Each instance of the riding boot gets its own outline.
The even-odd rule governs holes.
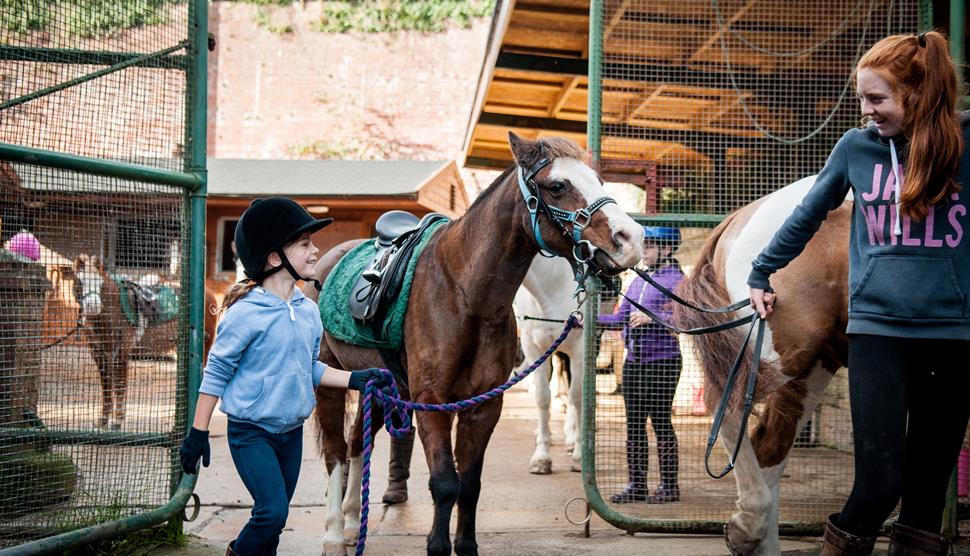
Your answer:
[[[949,544],[945,538],[936,534],[894,522],[892,526],[891,540],[888,549],[888,556],[945,556],[948,552]]]
[[[384,494],[382,501],[385,504],[397,504],[408,500],[407,481],[410,474],[410,465],[415,437],[414,428],[401,438],[392,437],[391,441],[389,467],[389,480],[387,489]]]
[[[610,497],[610,502],[620,504],[647,500],[648,492],[646,483],[647,469],[647,448],[645,442],[635,442],[627,441],[627,459],[629,482],[622,491]]]
[[[647,497],[646,502],[650,504],[660,504],[679,501],[680,497],[678,478],[679,463],[678,442],[676,437],[671,440],[658,441],[658,454],[661,483],[652,495]]]
[[[871,555],[876,541],[876,537],[861,537],[844,532],[836,527],[835,522],[839,514],[830,515],[824,531],[820,556],[867,556]]]

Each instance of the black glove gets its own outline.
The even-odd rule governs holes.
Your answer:
[[[387,380],[381,369],[375,368],[368,368],[368,369],[357,371],[351,371],[348,388],[363,392],[367,383],[371,380],[376,380],[376,386],[380,388],[387,385]]]
[[[210,457],[209,432],[200,430],[192,427],[183,440],[179,453],[182,467],[184,472],[188,474],[197,474],[199,469],[198,463],[201,456],[203,466],[208,467],[210,462]]]

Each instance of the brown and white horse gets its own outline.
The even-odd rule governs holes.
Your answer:
[[[581,238],[591,244],[596,264],[612,274],[636,264],[641,255],[641,228],[615,204],[595,204],[607,195],[597,174],[583,162],[584,154],[575,144],[563,139],[541,139],[535,143],[510,134],[510,142],[516,162],[481,194],[465,215],[437,233],[420,255],[414,277],[404,327],[405,344],[402,355],[409,379],[410,396],[413,401],[434,404],[464,400],[502,385],[516,361],[517,343],[512,301],[539,248],[518,176],[536,170],[534,182],[545,202],[566,211],[589,209],[591,213]],[[455,445],[451,435],[456,415],[448,412],[417,412],[416,421],[431,476],[429,484],[434,502],[434,521],[426,542],[428,555],[451,555],[450,518],[454,505],[458,506],[458,526],[453,550],[460,555],[477,554],[475,523],[485,451],[502,409],[501,396],[458,414]],[[361,423],[357,419],[349,452],[344,435],[344,391],[318,387],[316,417],[326,465],[330,476],[325,554],[345,554],[344,541],[354,541],[360,521]],[[384,366],[377,351],[345,344],[326,334],[321,349],[321,360],[346,370]],[[560,229],[542,215],[537,218],[544,242],[558,253],[571,254],[573,245]],[[347,242],[324,254],[316,268],[316,278],[323,281],[340,258],[359,242]],[[345,499],[341,477],[348,458],[350,470]],[[303,290],[316,297],[311,287]]]
[[[796,434],[812,415],[820,396],[836,370],[847,364],[848,253],[849,225],[853,203],[848,200],[831,213],[800,256],[771,278],[779,299],[767,324],[757,396],[764,403],[755,425],[743,439],[734,471],[738,491],[737,510],[725,527],[726,541],[733,554],[779,554],[778,519],[779,486]],[[694,272],[683,281],[679,293],[687,300],[705,306],[722,306],[749,296],[746,280],[753,261],[815,182],[810,176],[752,203],[731,214],[712,233],[702,249]],[[707,406],[713,411],[725,387],[726,375],[742,341],[741,329],[690,337],[704,373]],[[739,434],[740,408],[746,376],[739,376],[732,399],[733,405],[725,417],[721,438],[729,454],[733,451]],[[704,314],[677,305],[673,319],[683,328],[707,326],[729,319],[723,315]]]
[[[73,295],[79,306],[79,332],[84,339],[97,366],[101,385],[102,401],[102,413],[96,425],[113,429],[120,429],[125,421],[128,384],[128,365],[134,347],[146,332],[155,333],[143,322],[137,327],[130,324],[123,311],[121,299],[122,292],[117,283],[109,274],[98,256],[82,254],[76,258],[72,270],[65,269],[65,275],[74,279]],[[204,344],[203,362],[215,335],[215,297],[207,289],[205,293]],[[171,327],[165,324],[155,328]]]

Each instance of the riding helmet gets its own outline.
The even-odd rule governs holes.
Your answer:
[[[650,226],[643,226],[645,240],[651,240],[661,245],[669,245],[672,251],[676,251],[681,242],[681,234],[679,229],[674,227]]]
[[[274,196],[254,200],[242,215],[237,223],[234,236],[236,253],[243,265],[247,276],[251,279],[260,281],[278,268],[267,272],[264,269],[270,253],[278,251],[282,257],[282,247],[307,232],[312,233],[332,223],[332,218],[315,219],[300,205],[288,197]]]
[[[11,252],[21,255],[33,261],[38,261],[40,258],[40,244],[36,238],[29,232],[23,231],[11,237],[7,245],[7,249]]]

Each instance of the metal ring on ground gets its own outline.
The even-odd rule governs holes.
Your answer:
[[[567,501],[564,508],[564,514],[567,521],[572,524],[578,526],[587,524],[591,519],[592,511],[588,500],[583,497],[574,497]],[[586,517],[581,521],[574,521],[570,518],[569,511],[570,505],[575,501],[581,501],[585,503],[586,509]]]
[[[183,522],[192,522],[198,517],[200,510],[201,503],[200,498],[194,491],[191,495],[191,500],[194,504],[193,510],[191,516],[186,515],[185,511],[188,507],[188,503],[183,509]]]

